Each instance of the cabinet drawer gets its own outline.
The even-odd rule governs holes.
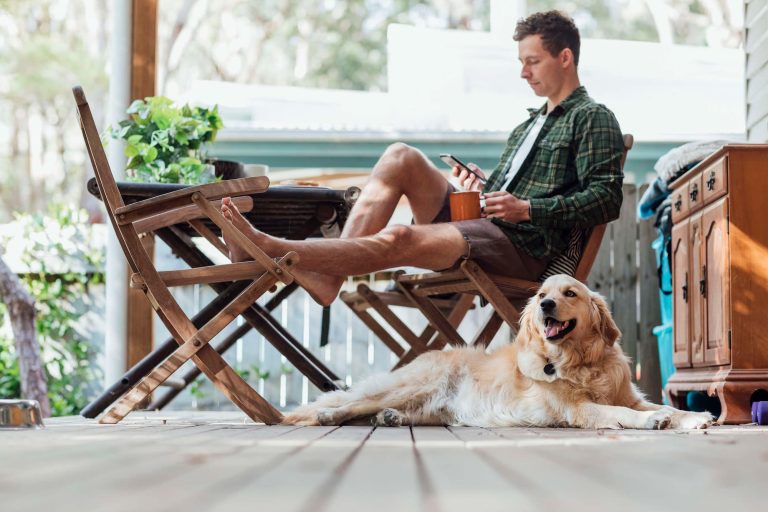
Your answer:
[[[702,171],[703,198],[704,204],[709,204],[727,193],[727,158],[724,156]]]
[[[687,186],[683,186],[672,193],[672,218],[673,224],[677,223],[682,219],[688,216],[689,210],[689,199]]]
[[[687,187],[688,203],[688,211],[691,213],[700,209],[703,205],[702,174],[698,172],[688,183]]]

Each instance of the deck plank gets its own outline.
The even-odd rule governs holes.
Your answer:
[[[238,488],[221,497],[211,510],[223,512],[246,509],[256,503],[262,508],[281,510],[315,510],[314,504],[333,488],[350,460],[372,432],[373,427],[349,426],[338,429],[315,441],[299,452],[293,455],[271,471],[258,475]]]
[[[0,510],[55,510],[62,512],[89,510],[224,511],[267,508],[284,511],[423,510],[430,512],[461,510],[537,510],[580,507],[602,510],[755,509],[763,501],[764,476],[768,470],[768,427],[748,426],[715,427],[704,431],[662,431],[513,428],[420,427],[408,428],[265,426],[246,421],[241,413],[194,413],[158,414],[137,412],[120,425],[104,426],[81,418],[49,419],[45,431],[0,431]]]
[[[530,500],[537,504],[537,509],[571,509],[574,503],[579,503],[580,510],[603,509],[623,510],[632,504],[624,498],[620,488],[612,489],[600,482],[589,477],[589,471],[584,469],[584,465],[570,464],[558,457],[558,452],[563,448],[564,442],[550,442],[544,445],[538,444],[547,439],[534,429],[472,429],[452,428],[451,431],[458,437],[466,441],[467,447],[474,451],[500,472],[509,484],[524,490]],[[577,429],[570,429],[576,437],[569,439],[580,439],[584,432]]]
[[[298,428],[296,427],[261,427],[229,429],[224,426],[200,425],[172,433],[164,431],[158,434],[131,437],[120,435],[114,438],[81,438],[78,443],[60,446],[51,445],[48,454],[30,462],[23,452],[16,450],[8,457],[0,449],[1,459],[9,464],[0,465],[0,481],[14,489],[14,497],[18,496],[29,510],[44,509],[51,497],[35,491],[44,488],[58,488],[58,498],[65,503],[80,503],[84,509],[95,508],[113,495],[124,495],[131,500],[110,505],[110,510],[135,510],[138,502],[146,501],[155,506],[159,491],[167,492],[169,488],[186,498],[184,482],[179,483],[180,479],[196,469],[207,470],[233,453],[257,445],[260,439],[273,440]],[[258,447],[263,459],[274,457],[292,448],[272,449]],[[25,466],[32,471],[18,471],[19,466]],[[14,504],[13,497],[5,502],[9,505]],[[248,464],[249,468],[259,465],[253,462]]]
[[[312,512],[366,509],[404,511],[429,510],[425,501],[427,493],[418,468],[410,427],[398,427],[396,428],[376,428],[371,435],[345,467],[339,470],[339,480],[333,488],[327,490],[327,494],[319,496],[311,508],[302,509]]]
[[[475,451],[467,448],[465,441],[444,427],[417,427],[412,430],[420,463],[426,474],[429,494],[427,500],[436,510],[464,512],[475,509],[486,511],[509,511],[513,503],[515,509],[531,510],[536,507],[526,490],[510,483],[496,468]]]

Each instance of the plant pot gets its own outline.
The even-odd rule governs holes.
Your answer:
[[[242,178],[246,177],[243,164],[239,162],[227,160],[210,159],[206,162],[213,164],[215,169],[215,175],[225,180]]]

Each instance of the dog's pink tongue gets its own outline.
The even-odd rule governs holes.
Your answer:
[[[560,323],[559,322],[551,321],[545,328],[545,336],[547,337],[551,337],[555,335],[559,332]]]

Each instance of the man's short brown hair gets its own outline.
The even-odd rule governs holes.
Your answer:
[[[531,35],[540,35],[544,47],[552,56],[557,56],[564,48],[569,48],[574,56],[574,64],[578,67],[580,48],[580,37],[578,29],[571,18],[556,10],[532,14],[526,18],[519,20],[515,29],[514,40],[518,42]]]

